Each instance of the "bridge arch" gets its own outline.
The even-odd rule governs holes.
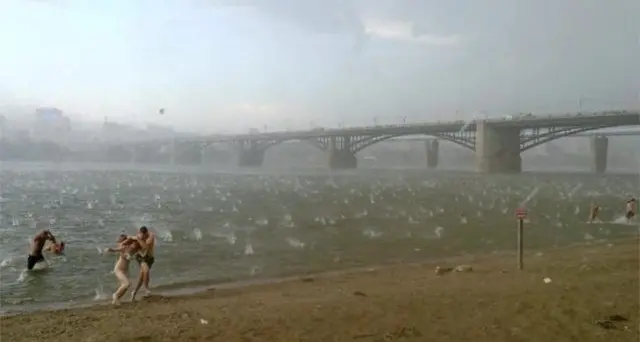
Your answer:
[[[451,142],[471,150],[475,152],[475,131],[463,131],[465,132],[445,133],[431,133],[409,134],[396,134],[376,136],[368,136],[351,142],[351,146],[350,150],[354,154],[372,145],[391,139],[403,136],[416,135],[425,135]]]
[[[602,125],[586,127],[566,127],[554,129],[550,129],[549,131],[543,133],[535,134],[529,137],[521,138],[520,145],[520,151],[524,152],[551,141],[562,138],[567,137],[572,135],[604,128],[616,127],[617,125],[613,126],[609,124],[610,125]]]

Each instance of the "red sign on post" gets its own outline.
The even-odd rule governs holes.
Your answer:
[[[517,218],[520,219],[525,219],[527,216],[527,212],[526,210],[522,208],[517,208],[515,212]]]

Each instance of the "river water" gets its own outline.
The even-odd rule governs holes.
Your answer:
[[[106,300],[117,287],[112,273],[114,256],[99,253],[104,247],[113,246],[115,238],[122,232],[133,233],[141,225],[148,225],[158,236],[156,258],[152,273],[152,290],[157,291],[200,286],[208,284],[259,279],[393,262],[412,261],[471,253],[512,250],[515,245],[515,208],[525,206],[529,212],[526,228],[526,248],[545,248],[573,243],[613,239],[638,233],[637,225],[627,224],[622,218],[625,198],[639,191],[638,175],[526,174],[515,176],[484,176],[472,174],[417,171],[354,171],[335,173],[312,171],[285,174],[215,173],[192,170],[91,170],[68,165],[54,170],[50,165],[9,167],[5,165],[0,173],[0,256],[1,304],[3,312],[44,308],[54,305]],[[47,256],[50,265],[47,269],[29,272],[25,270],[30,237],[45,226],[67,244],[66,256]],[[594,201],[603,207],[600,223],[586,224],[589,206]],[[132,279],[138,267],[132,266]]]

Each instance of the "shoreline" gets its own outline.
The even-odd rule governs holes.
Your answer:
[[[204,293],[214,290],[221,290],[240,289],[255,286],[276,284],[313,278],[322,278],[340,276],[383,269],[401,265],[422,265],[426,263],[451,262],[496,256],[515,254],[513,251],[506,250],[489,253],[456,255],[447,257],[438,257],[426,259],[419,261],[405,262],[397,261],[374,265],[369,265],[339,269],[332,269],[324,271],[311,271],[272,277],[244,279],[218,282],[205,280],[197,281],[198,285],[192,286],[193,282],[189,282],[169,285],[160,285],[160,290],[156,291],[152,288],[153,296],[157,296],[174,298],[179,297],[187,297]],[[98,300],[88,298],[75,301],[58,302],[24,305],[28,308],[5,309],[0,307],[0,318],[45,312],[53,312],[63,310],[86,309],[86,308],[107,306],[111,305],[109,298]],[[130,303],[124,300],[123,304]],[[117,280],[113,279],[114,285]]]
[[[207,164],[191,165],[187,164],[183,165],[157,164],[138,164],[80,161],[37,161],[15,160],[0,160],[0,170],[11,171],[47,171],[137,171],[164,173],[180,173],[184,172],[198,174],[237,174],[241,170],[241,174],[254,175],[269,175],[275,172],[279,174],[285,171],[284,175],[333,175],[338,174],[347,175],[359,170],[367,172],[390,172],[394,171],[419,172],[426,172],[430,174],[445,173],[453,173],[461,175],[479,175],[472,166],[463,166],[450,165],[441,167],[435,170],[426,170],[420,166],[408,166],[398,167],[390,165],[375,165],[369,166],[363,165],[353,170],[334,170],[328,169],[322,165],[311,166],[295,165],[283,167],[273,166],[265,166],[257,170],[244,169],[232,164],[228,165],[211,165]],[[540,168],[526,169],[521,172],[522,175],[549,175],[570,176],[574,175],[600,177],[579,165],[574,168],[562,169]],[[636,176],[638,173],[631,168],[624,167],[609,169],[607,175],[626,177]],[[82,170],[77,170],[78,165],[83,166]]]
[[[317,272],[311,271],[272,277],[244,279],[219,282],[204,280],[196,282],[202,285],[190,285],[191,283],[184,283],[160,286],[158,291],[152,288],[153,296],[176,298],[195,296],[215,290],[226,290],[241,289],[256,286],[274,285],[288,282],[303,281],[310,279],[328,278],[368,272],[382,270],[399,266],[434,266],[438,264],[458,264],[482,261],[493,258],[503,258],[509,256],[515,257],[516,250],[497,250],[490,252],[485,252],[477,254],[465,254],[441,257],[435,257],[417,261],[406,262],[396,261],[380,264],[376,264],[340,269],[333,269]],[[0,318],[66,310],[86,309],[94,307],[102,307],[111,305],[109,298],[97,300],[86,298],[88,299],[26,305],[18,308],[0,308]],[[553,246],[546,248],[525,250],[525,259],[541,253],[576,248],[592,247],[608,245],[625,244],[629,241],[637,239],[637,236],[610,240],[599,240],[592,242],[578,242],[560,246]],[[124,305],[132,302],[124,301]],[[138,298],[138,302],[144,299]]]
[[[439,276],[435,274],[433,265],[456,266],[435,261],[392,266],[337,275],[308,277],[279,282],[216,289],[193,295],[170,297],[154,295],[147,299],[117,307],[105,306],[32,313],[0,318],[0,339],[16,342],[40,340],[74,342],[129,341],[222,341],[229,342],[252,341],[354,341],[376,342],[394,340],[422,342],[427,341],[473,341],[477,342],[524,341],[629,341],[640,333],[639,254],[639,238],[601,244],[584,244],[558,248],[538,254],[527,253],[524,271],[517,270],[514,255],[480,255],[473,259],[471,272],[454,272]]]

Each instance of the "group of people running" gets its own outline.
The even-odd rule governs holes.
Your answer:
[[[631,223],[633,219],[636,215],[638,204],[636,198],[630,197],[626,202],[626,207],[625,216],[627,223]],[[593,223],[598,221],[598,216],[601,210],[601,207],[595,203],[592,203],[590,208],[588,222]]]
[[[131,300],[134,301],[138,292],[144,286],[144,296],[150,296],[149,284],[150,276],[150,270],[154,263],[155,235],[149,231],[147,227],[141,226],[135,236],[128,236],[125,234],[120,234],[117,239],[115,247],[106,249],[107,252],[118,253],[118,257],[115,264],[113,271],[120,285],[112,296],[112,304],[119,305],[122,298],[130,287],[131,284],[128,278],[130,260],[134,259],[140,264],[140,270],[138,282],[135,288],[131,293]],[[56,255],[60,255],[64,253],[65,245],[63,241],[57,242],[55,237],[50,231],[45,229],[34,236],[32,241],[31,250],[28,256],[27,265],[28,270],[32,270],[37,263],[46,262],[43,254],[44,250],[50,252]],[[626,203],[626,211],[625,216],[629,223],[636,216],[637,208],[637,202],[635,198],[630,198]],[[592,204],[589,217],[589,222],[596,221],[601,208],[596,204]]]
[[[143,288],[144,298],[150,295],[149,285],[150,277],[150,270],[155,261],[154,253],[155,249],[155,235],[149,231],[147,227],[141,226],[135,236],[129,236],[125,234],[120,234],[116,241],[117,245],[106,249],[105,252],[119,253],[113,271],[120,285],[112,296],[112,304],[119,305],[121,300],[131,285],[128,277],[129,271],[130,260],[134,259],[139,263],[140,269],[138,282],[131,294],[131,300],[134,301],[138,292]],[[52,252],[55,256],[64,254],[65,244],[63,241],[57,242],[55,237],[49,230],[45,229],[34,236],[32,240],[31,249],[27,261],[27,269],[32,270],[37,263],[46,262],[43,252]]]

